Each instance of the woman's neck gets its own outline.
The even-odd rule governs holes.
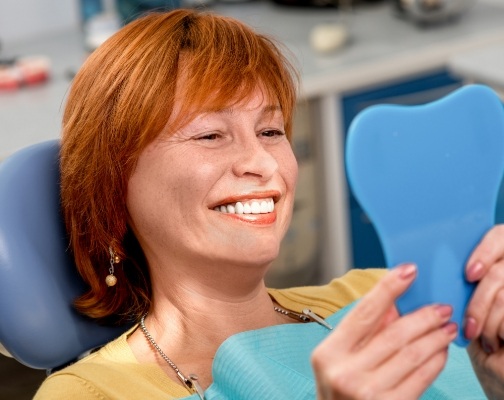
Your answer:
[[[212,285],[196,285],[194,280],[191,285],[178,282],[177,286],[154,292],[153,299],[153,307],[150,313],[151,324],[162,332],[170,332],[169,337],[172,343],[175,335],[179,337],[180,341],[190,341],[192,346],[201,345],[199,352],[214,354],[220,343],[230,336],[239,332],[271,326],[279,323],[279,314],[273,310],[273,303],[262,280],[253,287],[237,292],[237,285],[229,284],[228,291],[224,288],[218,289]]]
[[[288,322],[288,318],[274,311],[273,303],[261,278],[256,284],[246,286],[243,279],[235,283],[231,282],[225,285],[216,285],[215,280],[196,279],[176,279],[177,285],[168,283],[153,285],[153,304],[145,323],[151,335],[163,351],[177,366],[185,374],[194,373],[198,375],[203,388],[211,384],[211,365],[218,347],[229,337],[237,333]],[[177,379],[173,369],[157,354],[155,349],[147,342],[141,330],[137,330],[129,339],[129,343],[140,362],[157,362],[170,377]]]

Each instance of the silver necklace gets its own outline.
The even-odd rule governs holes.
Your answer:
[[[193,374],[190,374],[186,377],[180,370],[177,366],[163,351],[154,339],[150,333],[147,329],[145,325],[145,319],[148,313],[145,313],[141,318],[140,322],[140,326],[143,333],[146,338],[164,360],[176,372],[177,376],[182,383],[189,391],[193,393],[197,393],[200,398],[204,400],[204,392],[202,388],[199,384],[197,375]]]
[[[162,350],[145,326],[145,320],[147,313],[141,316],[140,327],[145,337],[163,359],[175,372],[177,376],[184,386],[191,392],[197,394],[201,400],[204,400],[204,392],[198,381],[198,376],[194,374],[184,375],[177,366]],[[274,310],[279,313],[298,320],[302,322],[316,322],[331,330],[333,329],[325,320],[313,312],[309,309],[305,309],[300,313],[284,309],[274,306]]]

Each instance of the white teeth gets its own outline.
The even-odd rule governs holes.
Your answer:
[[[269,203],[265,201],[261,201],[260,206],[260,213],[268,213],[270,209]]]
[[[254,201],[252,202],[251,203],[251,213],[254,214],[260,214],[261,212],[261,207],[259,202],[255,201]]]
[[[237,202],[234,204],[230,203],[230,204],[218,206],[214,207],[214,210],[224,213],[235,214],[264,214],[273,212],[275,207],[273,199],[267,199],[263,200],[253,200],[245,202]]]

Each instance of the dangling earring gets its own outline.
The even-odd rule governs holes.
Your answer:
[[[118,264],[121,260],[119,256],[113,251],[111,247],[109,247],[110,261],[109,275],[107,276],[105,280],[106,284],[110,287],[114,286],[117,282],[117,278],[114,274],[114,264]]]

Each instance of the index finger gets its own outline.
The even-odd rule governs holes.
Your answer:
[[[389,314],[390,310],[394,305],[395,300],[408,288],[415,278],[417,270],[415,264],[405,264],[393,269],[381,279],[378,283],[356,306],[342,321],[338,328],[339,336],[333,340],[338,340],[345,348],[354,347],[371,337],[378,327],[382,325],[382,320]]]

